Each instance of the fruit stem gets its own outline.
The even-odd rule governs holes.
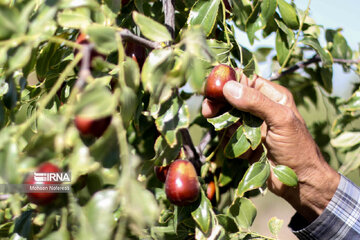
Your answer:
[[[278,72],[279,73],[281,73],[285,67],[291,56],[291,55],[295,48],[298,42],[300,36],[301,30],[302,32],[303,25],[307,16],[308,16],[311,2],[311,0],[309,0],[308,4],[303,17],[300,22],[299,30],[298,30],[295,41],[288,53],[286,58]]]

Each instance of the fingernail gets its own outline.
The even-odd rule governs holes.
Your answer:
[[[243,92],[243,88],[241,84],[235,81],[228,81],[224,86],[223,90],[224,94],[229,95],[231,95],[231,97],[238,99],[242,97]]]

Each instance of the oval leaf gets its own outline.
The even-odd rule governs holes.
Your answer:
[[[216,117],[210,118],[207,119],[207,121],[213,125],[216,131],[218,131],[228,127],[232,125],[238,121],[240,119],[241,115],[241,111],[240,111],[236,109],[232,109],[232,110]]]
[[[321,47],[317,39],[312,38],[310,37],[306,37],[301,41],[302,43],[311,47],[319,54],[323,64],[324,64],[324,67],[329,67],[332,65],[333,61],[331,54],[326,50]]]
[[[298,179],[295,172],[290,168],[286,166],[282,165],[278,165],[273,168],[273,172],[276,177],[277,178],[283,183],[288,186],[296,186],[298,183]]]
[[[237,224],[242,228],[249,228],[253,223],[257,214],[257,211],[255,206],[252,202],[252,201],[248,199],[243,197],[244,198],[237,198],[231,206],[230,205],[229,211],[230,215],[234,218]]]
[[[237,191],[237,196],[242,197],[244,193],[250,190],[251,190],[259,188],[264,185],[270,174],[270,167],[268,163],[266,162],[257,162],[255,163],[249,167],[240,183],[239,183]]]
[[[188,25],[192,26],[197,25],[201,25],[207,36],[211,33],[216,21],[217,16],[220,2],[220,0],[198,0],[191,10],[187,21]]]
[[[173,40],[171,35],[165,26],[148,17],[145,16],[135,11],[133,13],[133,19],[137,25],[140,29],[142,34],[147,38],[153,41],[162,42],[169,41]]]
[[[225,156],[231,159],[233,158],[237,158],[238,157],[244,153],[250,148],[250,144],[246,137],[246,136],[244,132],[243,126],[240,126],[232,136],[225,147],[224,152]]]
[[[293,29],[298,29],[299,27],[299,23],[297,15],[294,7],[288,3],[284,0],[277,0],[280,12],[281,15],[286,25]]]
[[[268,224],[270,232],[274,235],[277,236],[282,226],[284,221],[275,217],[273,217],[269,220]]]
[[[334,139],[331,140],[331,144],[335,147],[351,147],[356,145],[360,143],[360,132],[352,132],[346,131],[342,133]]]
[[[209,230],[210,226],[210,219],[211,221],[210,210],[211,204],[208,198],[205,196],[204,191],[201,191],[201,201],[199,207],[194,211],[191,214],[193,218],[204,234],[207,234]]]

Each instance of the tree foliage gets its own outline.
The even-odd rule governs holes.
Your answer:
[[[259,72],[259,63],[271,62],[272,79],[289,88],[292,92],[298,105],[316,105],[320,98],[325,99],[335,110],[337,116],[333,123],[319,123],[309,126],[323,153],[337,163],[340,171],[346,174],[360,167],[360,130],[357,123],[360,112],[360,89],[356,87],[348,100],[332,96],[333,64],[340,64],[345,72],[353,71],[359,74],[359,51],[350,48],[340,29],[322,29],[309,15],[309,9],[298,9],[294,3],[283,0],[199,0],[195,2],[187,0],[129,0],[85,0],[81,1],[61,0],[0,0],[0,184],[21,184],[26,174],[35,170],[40,163],[49,161],[72,173],[71,193],[63,194],[51,205],[43,207],[29,203],[25,194],[0,194],[0,237],[32,239],[121,239],[125,238],[184,239],[240,239],[267,238],[249,230],[258,212],[250,198],[266,188],[266,181],[272,167],[276,177],[289,186],[297,185],[297,177],[290,168],[283,166],[271,166],[266,157],[266,151],[258,162],[252,165],[238,158],[247,150],[262,147],[259,127],[262,121],[246,113],[230,110],[217,117],[206,120],[197,109],[190,111],[193,96],[202,94],[205,80],[213,67],[221,63],[230,65],[250,77]],[[166,166],[178,158],[190,159],[198,172],[201,189],[200,199],[188,206],[175,206],[167,200],[163,185],[154,175],[154,166]],[[82,136],[73,122],[76,116],[98,119],[111,116],[111,124],[100,138]],[[275,36],[272,48],[259,48],[252,52],[243,46],[245,40],[238,37],[237,31],[245,32],[250,43]],[[144,65],[126,54],[126,45],[130,42],[146,47],[146,59]],[[269,227],[275,238],[282,224],[281,220],[272,217],[269,222]],[[206,196],[206,188],[209,182],[215,182],[217,196],[210,201]],[[236,126],[236,130],[228,142],[224,141],[225,129]],[[86,34],[88,39],[86,44],[75,42],[80,33]],[[196,135],[203,135],[199,146],[194,146],[192,139]],[[320,45],[321,32],[325,32],[326,44]],[[196,126],[202,130],[188,132]],[[333,158],[344,153],[344,159]]]

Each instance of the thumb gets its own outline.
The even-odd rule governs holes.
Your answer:
[[[272,126],[277,125],[281,125],[291,114],[291,110],[287,107],[283,105],[277,103],[273,101],[257,90],[235,81],[230,81],[225,84],[223,89],[223,93],[228,102],[234,107],[238,109],[252,114],[259,117],[265,121],[267,125]]]

